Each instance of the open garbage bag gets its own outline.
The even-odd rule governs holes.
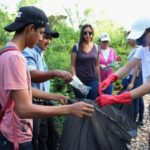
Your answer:
[[[134,101],[132,101],[131,104],[114,104],[112,105],[125,113],[129,116],[131,120],[134,120]],[[124,92],[129,91],[125,89],[121,89],[117,94],[122,94]]]
[[[128,150],[127,143],[131,141],[131,138],[136,137],[137,133],[136,132],[136,127],[135,125],[126,114],[118,109],[112,106],[106,106],[102,108],[99,108],[96,103],[92,101],[87,101],[92,104],[95,105],[95,111],[92,116],[92,117],[85,118],[81,118],[74,116],[70,115],[65,118],[63,130],[60,145],[59,150]]]

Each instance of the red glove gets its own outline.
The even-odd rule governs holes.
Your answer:
[[[107,78],[108,79],[106,79],[102,82],[100,84],[99,89],[99,93],[100,93],[106,89],[110,84],[118,80],[118,76],[114,74],[110,74]]]
[[[130,104],[132,100],[130,92],[125,92],[123,93],[115,96],[103,94],[100,96],[96,98],[96,100],[100,107],[111,104],[119,104],[117,103],[124,104]]]

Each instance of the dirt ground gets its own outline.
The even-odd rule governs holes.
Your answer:
[[[131,150],[150,150],[150,96],[146,95],[145,97],[144,95],[144,103],[145,107],[144,116],[144,126],[140,126],[138,129],[138,136],[134,139],[132,139]]]

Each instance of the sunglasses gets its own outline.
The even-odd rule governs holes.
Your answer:
[[[88,34],[91,35],[94,33],[89,31],[88,33],[88,31],[84,31],[83,34],[86,35]]]

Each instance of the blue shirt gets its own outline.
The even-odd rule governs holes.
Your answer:
[[[27,61],[27,64],[29,71],[35,70],[44,71],[48,71],[48,68],[44,60],[43,54],[40,48],[36,45],[37,46],[33,46],[35,47],[31,49],[29,48],[25,48],[23,52],[23,54],[25,57]],[[44,81],[46,82],[38,83],[32,82],[32,87],[34,87],[46,92],[49,92],[50,90],[50,81]]]

